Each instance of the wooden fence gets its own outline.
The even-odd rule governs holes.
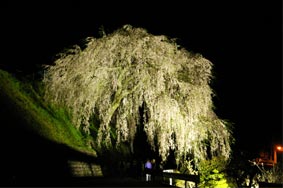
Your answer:
[[[175,179],[184,180],[185,182],[185,188],[187,188],[187,181],[190,181],[195,183],[195,187],[198,187],[199,181],[200,183],[200,179],[199,175],[195,175],[185,174],[170,172],[163,171],[162,175],[163,177],[163,179],[168,178],[169,178],[169,185],[172,186],[173,186],[173,180]]]

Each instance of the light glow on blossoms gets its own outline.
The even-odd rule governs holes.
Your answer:
[[[170,150],[174,150],[177,160],[191,153],[196,160],[206,159],[209,152],[212,156],[221,155],[228,159],[231,151],[230,145],[231,134],[226,121],[219,119],[213,110],[212,98],[213,92],[209,85],[211,78],[212,63],[200,55],[192,53],[181,47],[173,40],[163,35],[155,36],[149,33],[144,29],[126,25],[112,33],[99,38],[87,38],[84,50],[77,46],[61,54],[52,66],[48,66],[44,77],[45,91],[45,99],[55,104],[67,108],[70,112],[74,126],[88,133],[92,131],[91,126],[93,118],[98,128],[96,139],[96,147],[106,146],[110,147],[114,145],[118,146],[122,143],[129,142],[132,148],[137,128],[142,123],[149,142],[153,149],[158,151],[164,161],[169,154]],[[110,137],[115,129],[115,144]]]

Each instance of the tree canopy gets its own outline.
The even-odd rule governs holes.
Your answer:
[[[197,160],[205,159],[209,156],[220,155],[228,159],[231,151],[230,142],[232,137],[226,121],[218,118],[214,111],[212,99],[213,91],[209,85],[212,78],[212,63],[201,55],[190,52],[177,44],[175,40],[163,35],[157,36],[151,34],[142,28],[135,28],[129,25],[125,25],[112,33],[98,38],[90,37],[86,39],[83,47],[76,45],[58,56],[53,65],[47,66],[43,81],[45,85],[45,99],[53,103],[67,108],[71,115],[73,124],[79,129],[83,129],[87,133],[91,132],[91,122],[94,118],[98,128],[96,139],[97,147],[116,145],[126,142],[133,143],[136,134],[137,126],[143,125],[148,141],[153,149],[157,150],[164,161],[169,154],[170,150],[174,150],[177,161],[190,154]],[[114,129],[116,137],[114,144],[110,134]]]

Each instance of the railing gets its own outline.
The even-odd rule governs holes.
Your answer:
[[[195,187],[198,187],[198,184],[200,181],[199,175],[195,175],[185,174],[177,173],[165,171],[163,171],[162,175],[164,180],[164,178],[169,178],[169,185],[172,186],[173,186],[173,179],[175,179],[184,180],[185,182],[185,188],[187,188],[187,181],[190,181],[195,183]]]

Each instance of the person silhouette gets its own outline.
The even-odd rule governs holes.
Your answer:
[[[147,160],[144,167],[145,167],[145,169],[146,181],[151,181],[152,168],[152,164],[150,160],[151,159],[147,159]]]
[[[151,180],[154,181],[155,180],[156,170],[157,172],[156,165],[156,160],[153,158],[151,161],[151,167],[152,165],[151,172]]]

